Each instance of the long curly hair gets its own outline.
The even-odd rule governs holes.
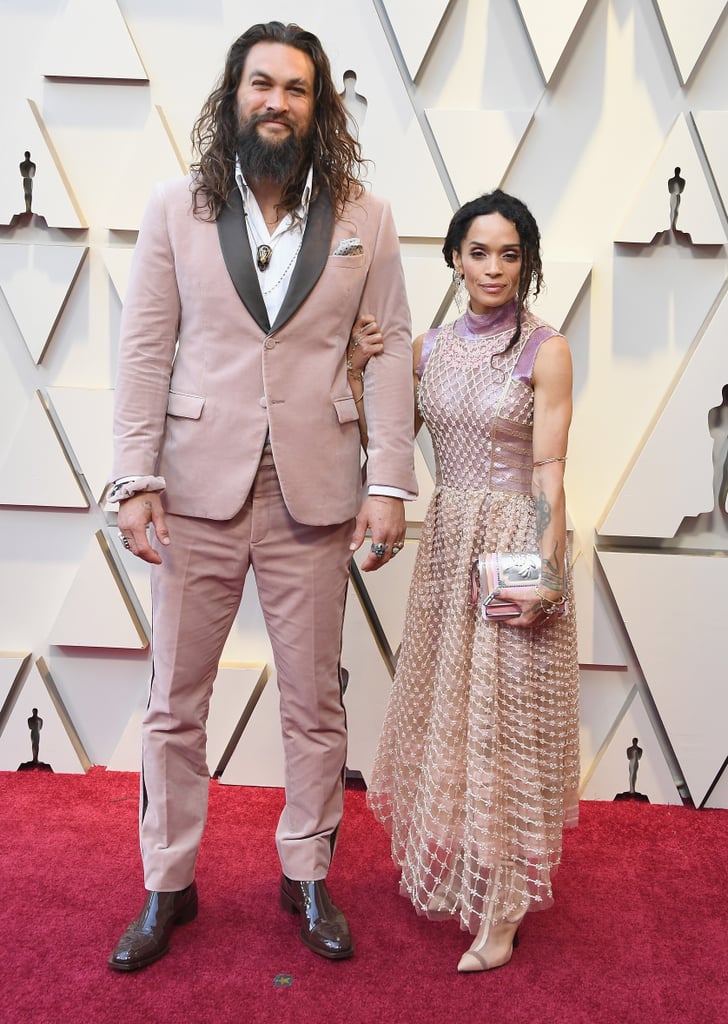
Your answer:
[[[510,340],[508,348],[516,343],[521,334],[523,311],[528,308],[529,299],[538,297],[543,285],[542,263],[540,247],[540,233],[535,219],[525,204],[515,197],[498,189],[481,196],[463,205],[453,216],[448,229],[442,250],[447,265],[454,270],[453,253],[461,254],[462,245],[473,220],[479,216],[497,213],[513,223],[518,233],[521,247],[521,265],[519,277],[517,301],[516,329]]]
[[[216,86],[204,104],[191,132],[193,151],[200,158],[191,165],[195,216],[215,221],[226,203],[234,184],[235,155],[239,125],[237,92],[250,48],[261,42],[280,43],[297,49],[308,55],[314,66],[313,130],[311,160],[313,167],[315,189],[329,192],[335,211],[340,214],[347,199],[364,191],[360,179],[364,162],[358,141],[350,133],[346,109],[333,81],[329,60],[318,38],[298,25],[272,21],[253,25],[234,42],[228,52],[224,69]],[[280,205],[287,212],[293,212],[299,204],[309,165],[306,161],[284,186]]]

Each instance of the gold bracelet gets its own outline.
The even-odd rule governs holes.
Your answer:
[[[355,403],[355,404],[359,404],[363,399],[364,395],[364,390],[362,390],[362,392],[359,398],[354,399]]]
[[[347,374],[352,377],[352,378],[363,382],[363,372],[356,373],[353,368],[347,361]]]
[[[550,463],[561,462],[565,463],[567,461],[567,457],[565,456],[563,457],[553,457],[533,462],[533,467],[542,466]]]
[[[561,607],[565,602],[566,598],[564,593],[558,600],[553,601],[541,592],[538,583],[535,588],[535,593],[539,599],[541,610],[543,614],[549,616],[557,613],[559,607]]]

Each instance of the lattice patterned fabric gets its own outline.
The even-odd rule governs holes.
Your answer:
[[[536,549],[535,505],[530,492],[530,430],[534,400],[529,376],[519,380],[521,361],[504,394],[510,371],[530,344],[531,352],[554,331],[527,313],[519,342],[503,355],[514,328],[513,307],[479,318],[468,314],[439,331],[420,382],[420,408],[432,436],[437,462],[436,487],[422,530],[406,612],[402,646],[368,792],[369,805],[391,834],[393,859],[402,869],[401,888],[421,914],[457,916],[463,928],[476,934],[483,917],[497,923],[549,905],[553,901],[551,879],[560,861],[562,826],[576,824],[578,809],[578,662],[572,585],[569,614],[530,631],[486,620],[469,604],[470,565],[481,551]],[[510,429],[514,437],[525,435],[529,458],[527,482],[517,445],[503,449],[498,438]]]

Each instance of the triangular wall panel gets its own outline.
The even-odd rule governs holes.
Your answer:
[[[452,211],[415,112],[393,65],[378,66],[373,57],[367,65],[363,54],[357,81],[357,89],[367,100],[368,112],[358,131],[358,138],[370,163],[366,175],[375,191],[386,197],[391,204],[397,230],[401,237],[436,237],[443,232],[451,216]]]
[[[636,688],[632,692],[582,791],[582,798],[589,800],[614,800],[615,796],[630,791],[628,749],[635,737],[642,751],[635,784],[635,791],[646,795],[651,803],[681,805],[682,801],[639,693]]]
[[[0,653],[0,711],[4,708],[11,691],[18,681],[25,670],[31,656],[31,652],[19,653]],[[2,729],[2,719],[0,719],[0,732]]]
[[[728,136],[728,110],[704,110],[693,113],[692,117],[704,149],[709,166],[719,193],[722,198],[724,210],[728,210],[728,148],[725,141]]]
[[[207,726],[207,761],[211,775],[218,769],[224,759],[224,768],[245,729],[251,714],[268,679],[269,674],[268,667],[262,664],[223,664],[219,666],[213,689]]]
[[[260,692],[249,720],[220,778],[220,783],[227,784],[281,788],[285,785],[279,697],[275,673],[272,673]]]
[[[130,247],[120,247],[108,247],[103,250],[103,258],[115,289],[119,298],[123,304],[130,275],[134,249]]]
[[[628,663],[621,644],[612,626],[608,605],[599,580],[595,580],[587,564],[586,557],[582,555],[575,557],[573,564],[573,577],[577,612],[577,627],[579,658],[580,665],[595,668],[625,669]]]
[[[683,372],[677,377],[674,387],[652,431],[639,452],[614,501],[599,528],[601,536],[619,536],[673,538],[684,518],[712,510],[717,498],[714,492],[713,440],[709,431],[708,418],[710,410],[722,404],[722,387],[728,384],[728,296],[724,298]]]
[[[689,4],[682,0],[653,0],[661,24],[677,71],[682,84],[687,82],[698,61],[709,38],[715,28],[726,5],[726,0],[702,0],[698,3]]]
[[[88,508],[89,504],[59,441],[44,405],[41,393],[36,392],[16,433],[5,461],[0,468],[0,504],[36,507],[71,508]]]
[[[615,237],[615,241],[649,244],[661,233],[669,231],[673,220],[676,230],[688,235],[693,244],[722,245],[726,243],[726,235],[684,115],[680,115],[675,122],[652,166],[647,178],[635,196],[625,219]],[[670,183],[676,174],[676,168],[684,182],[675,218],[675,202],[678,197],[672,194]]]
[[[616,726],[634,696],[635,686],[627,671],[615,671],[582,669],[580,675],[580,739],[581,785],[585,787],[596,767],[597,760]]]
[[[531,308],[534,313],[561,331],[574,305],[590,277],[592,266],[588,263],[570,263],[545,260],[543,269],[545,288],[535,301],[531,303]]]
[[[714,787],[705,801],[704,806],[708,808],[720,808],[724,809],[728,808],[728,770],[724,768]]]
[[[32,182],[31,211],[34,216],[44,219],[46,226],[64,228],[81,228],[87,226],[37,105],[29,98],[24,104],[3,112],[3,152],[8,155],[0,163],[0,224],[11,224],[19,218],[21,223],[25,223],[26,211],[23,176],[20,165],[25,162],[25,152],[29,152],[31,161],[35,166]]]
[[[426,115],[451,178],[460,205],[500,186],[533,117],[532,111],[518,110],[504,111],[463,109],[459,110],[441,109],[427,109]],[[470,139],[468,158],[463,160],[463,138]],[[448,222],[441,221],[440,234],[444,232]]]
[[[118,508],[117,503],[109,503],[105,505],[109,520],[113,524],[105,534],[105,541],[113,551],[113,562],[115,571],[119,571],[125,593],[134,606],[135,613],[142,622],[151,623],[152,618],[151,597],[151,564],[135,556],[122,545],[119,532],[115,525]]]
[[[148,81],[148,76],[134,44],[116,0],[66,0],[49,35],[50,43],[40,65],[42,73],[47,77],[78,79]]]
[[[49,640],[54,645],[122,649],[141,649],[148,646],[150,629],[132,600],[125,584],[123,571],[116,563],[115,548],[108,543],[100,530],[91,541],[84,559],[50,631]]]
[[[53,772],[79,774],[88,770],[90,762],[78,737],[43,659],[38,659],[14,695],[14,703],[0,735],[0,771],[16,771],[20,765],[33,761],[31,738],[32,734],[29,722],[35,708],[42,723],[39,732],[39,748],[37,761],[49,765]]]
[[[412,79],[416,77],[424,57],[436,33],[449,4],[449,0],[420,0],[417,5],[417,14],[414,18],[411,0],[385,0],[383,5],[396,36],[397,42]]]
[[[728,754],[728,736],[724,725],[728,718],[728,672],[725,655],[725,610],[728,605],[728,559],[707,556],[636,552],[600,551],[599,556],[643,673],[695,804],[700,803]]]
[[[438,311],[444,300],[451,285],[451,271],[446,265],[441,252],[434,256],[409,256],[405,247],[402,254],[402,260],[411,315],[413,337],[417,337],[431,327]]]
[[[68,456],[77,474],[86,480],[89,491],[96,501],[100,501],[106,486],[109,469],[112,463],[113,389],[54,387],[46,390],[49,403],[49,411]]]
[[[550,0],[549,4],[541,0],[518,0],[521,14],[539,63],[545,82],[548,83],[558,63],[578,21],[586,5],[586,0]]]
[[[110,229],[135,231],[139,229],[143,215],[153,187],[159,181],[178,177],[186,172],[186,168],[173,140],[167,123],[160,108],[152,107],[143,130],[139,135],[135,143],[120,161],[118,186],[109,190],[109,205],[106,220]]]
[[[117,744],[106,765],[107,770],[131,772],[140,771],[142,751],[141,739],[142,735],[142,722],[149,698],[148,686],[144,691],[139,694],[139,698],[126,724]]]
[[[87,247],[56,244],[17,244],[0,245],[0,286],[27,347],[35,363],[40,363],[60,318],[88,251]]]

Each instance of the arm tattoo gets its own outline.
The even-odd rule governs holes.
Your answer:
[[[541,579],[544,586],[556,592],[563,592],[564,587],[563,576],[559,563],[558,550],[558,542],[556,542],[551,556],[542,558]],[[551,506],[543,490],[535,502],[537,538],[540,543],[544,536],[546,531],[552,520]]]
[[[556,592],[563,592],[564,588],[563,577],[559,566],[558,551],[558,541],[555,545],[553,553],[550,558],[546,557],[542,558],[541,577],[541,581],[545,587]]]
[[[542,491],[535,503],[537,539],[541,540],[552,518],[550,504],[544,492]]]

